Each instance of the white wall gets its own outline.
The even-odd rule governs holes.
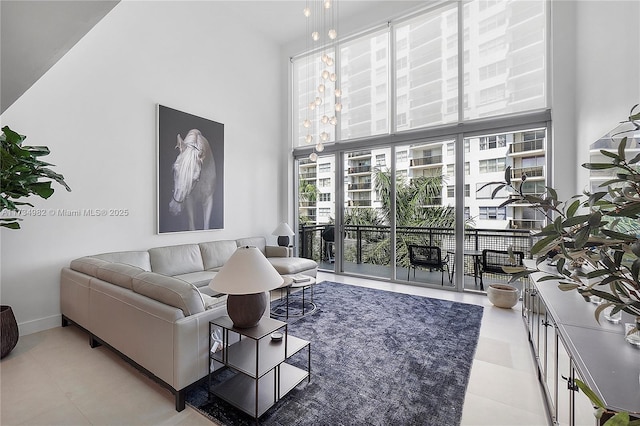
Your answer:
[[[587,1],[577,2],[576,15],[577,26],[576,67],[576,130],[577,153],[578,165],[589,161],[589,145],[612,129],[629,116],[629,110],[634,105],[640,103],[640,25],[640,1],[612,1]],[[577,191],[581,191],[588,186],[588,170],[578,166],[577,171]]]
[[[59,325],[59,272],[71,259],[85,255],[110,251],[144,249],[155,246],[262,235],[275,242],[270,234],[280,220],[278,202],[282,188],[283,149],[286,137],[282,133],[280,104],[287,102],[280,76],[287,71],[278,47],[239,23],[216,11],[216,2],[126,2],[121,3],[29,90],[1,116],[2,123],[27,136],[29,145],[48,145],[53,153],[48,157],[74,191],[68,193],[56,183],[56,193],[48,200],[32,199],[37,209],[129,209],[128,217],[26,217],[20,231],[2,230],[0,303],[12,305],[23,335]],[[156,103],[225,124],[225,230],[156,235]]]

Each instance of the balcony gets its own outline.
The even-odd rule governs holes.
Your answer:
[[[300,201],[299,203],[299,207],[302,208],[315,208],[317,204],[316,201]]]
[[[348,202],[348,206],[351,207],[371,207],[371,200],[369,199],[364,199],[360,200],[349,200]]]
[[[303,180],[315,179],[317,178],[317,174],[314,170],[313,172],[304,173],[300,173],[300,179]]]
[[[512,179],[521,180],[523,175],[526,175],[526,179],[540,177],[544,177],[544,166],[533,166],[535,167],[515,168],[512,169]]]
[[[348,189],[349,191],[366,190],[371,190],[372,186],[371,182],[366,182],[368,183],[352,183],[348,184]]]
[[[348,174],[371,173],[371,165],[362,165],[364,166],[359,166],[349,167],[347,173],[348,171]]]
[[[371,155],[371,151],[359,151],[355,152],[349,152],[347,156],[347,158],[366,157],[370,157]]]
[[[442,204],[442,198],[440,197],[432,197],[424,204],[420,207],[427,208],[425,207],[437,206],[441,206]]]
[[[510,194],[508,199],[515,200],[513,199],[517,200],[512,204],[511,203],[512,206],[517,205],[530,205],[530,203],[526,201],[522,200],[519,200],[520,196],[515,194]],[[544,193],[524,193],[524,195],[527,195],[542,198],[544,195]]]
[[[392,259],[378,255],[382,252],[387,254],[391,243],[390,238],[391,228],[386,225],[344,225],[342,229],[343,247],[343,271],[364,276],[389,279],[395,274],[397,280],[403,281],[407,278],[408,258],[406,252],[406,244],[438,245],[443,253],[452,252],[457,248],[454,228],[420,227],[396,227],[397,247],[397,259]],[[513,250],[525,252],[525,258],[531,258],[530,250],[533,242],[530,230],[520,229],[465,229],[463,249],[473,251],[480,251],[484,249],[507,250],[510,246]],[[325,261],[325,246],[321,236],[325,225],[302,225],[296,234],[298,256],[318,261],[320,270],[334,270],[335,264]],[[465,289],[479,290],[477,282],[474,278],[474,267],[473,260],[469,255],[463,258],[464,284]],[[411,277],[411,282],[428,283],[440,288],[441,273],[425,269],[416,271],[416,275]],[[485,288],[492,282],[506,283],[509,278],[503,274],[495,275],[485,272],[484,277]],[[453,266],[454,256],[449,255],[449,268]],[[511,284],[518,286],[520,281]],[[449,286],[445,279],[445,286]]]
[[[544,228],[545,220],[525,219],[510,219],[509,224],[510,228],[514,229],[531,230],[538,230]]]
[[[539,151],[544,150],[544,139],[536,139],[520,142],[512,143],[509,148],[508,153],[511,156],[518,154],[526,153],[532,151]]]
[[[410,167],[426,166],[431,165],[441,165],[442,163],[442,155],[436,155],[434,156],[418,158],[414,158],[410,160]]]

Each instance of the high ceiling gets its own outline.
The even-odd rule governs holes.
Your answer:
[[[16,100],[89,31],[97,23],[118,4],[121,0],[0,0],[0,65],[0,113],[4,112]],[[242,23],[242,27],[262,33],[276,43],[284,46],[304,37],[306,23],[302,13],[306,0],[294,0],[280,1],[264,0],[236,1],[216,1],[216,10],[232,20]],[[425,5],[430,1],[378,0],[339,0],[340,23],[351,22],[352,29],[361,29],[372,23],[381,23]]]

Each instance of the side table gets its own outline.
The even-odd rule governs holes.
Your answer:
[[[316,283],[316,278],[305,275],[303,280],[296,280],[297,276],[289,275],[285,275],[285,283],[280,288],[281,291],[286,291],[285,310],[285,315],[278,313],[273,310],[271,312],[273,316],[289,318],[291,316],[301,317],[314,312],[317,308],[317,307],[313,299],[313,287]],[[289,310],[289,299],[293,289],[301,289],[302,295],[302,310],[301,314],[294,315],[290,315]],[[305,291],[309,289],[311,290],[311,295],[310,300],[305,300]],[[306,304],[309,303],[310,309],[306,310]],[[281,305],[277,307],[283,306]]]
[[[209,394],[220,398],[257,419],[289,392],[305,379],[311,380],[311,345],[309,341],[287,335],[287,323],[269,318],[262,318],[257,326],[245,329],[235,328],[227,315],[209,322],[209,349],[214,345],[212,336],[216,329],[222,329],[222,343],[221,350],[210,354],[210,358],[235,372],[233,376],[212,387],[212,379],[220,370],[210,371],[208,381]],[[285,362],[289,358],[307,347],[308,362],[306,371]],[[281,331],[283,337],[279,340],[272,339],[271,334]],[[236,334],[239,340],[230,345],[230,334]]]

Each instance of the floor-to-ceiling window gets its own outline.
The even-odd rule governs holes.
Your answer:
[[[324,71],[313,58],[322,53],[321,49],[293,58],[293,144],[298,180],[298,218],[301,225],[316,227],[316,235],[332,224],[337,241],[332,246],[332,262],[320,265],[341,272],[369,275],[375,277],[460,288],[479,289],[472,254],[455,254],[459,244],[479,252],[482,231],[498,245],[510,246],[514,235],[538,228],[546,219],[524,205],[501,205],[510,195],[483,184],[503,179],[507,167],[528,193],[542,193],[550,182],[546,165],[549,160],[549,112],[547,108],[547,12],[545,0],[493,1],[445,2],[342,41],[336,51],[336,67],[326,70],[340,83],[342,110],[336,113],[337,125],[323,151],[314,162],[306,159],[315,149],[315,141],[307,139],[304,118],[318,113],[308,101]],[[437,246],[450,274],[424,265],[413,268],[409,246]],[[320,192],[330,207],[317,204],[311,213],[302,190],[308,168],[316,172],[315,189]],[[321,167],[331,176],[320,177]],[[337,201],[343,207],[336,213]]]

